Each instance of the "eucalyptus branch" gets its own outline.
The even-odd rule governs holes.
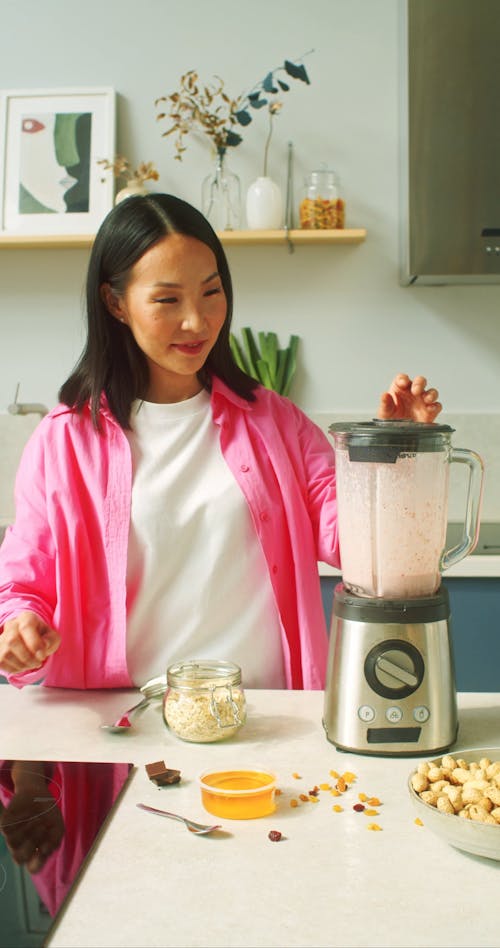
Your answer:
[[[283,105],[277,101],[276,95],[289,91],[290,86],[283,78],[279,78],[278,74],[310,84],[309,78],[301,60],[315,50],[311,50],[301,56],[297,62],[287,60],[269,72],[247,92],[233,99],[225,93],[224,81],[218,76],[213,77],[217,84],[201,84],[197,71],[191,70],[181,76],[180,90],[155,99],[155,106],[165,109],[157,114],[157,120],[170,119],[172,124],[161,134],[165,137],[174,134],[175,159],[181,160],[186,147],[184,140],[189,132],[200,133],[210,138],[218,153],[224,153],[228,147],[237,147],[243,140],[237,129],[245,127],[253,121],[253,111],[267,107],[271,116]],[[272,133],[272,118],[265,148],[264,162],[266,169],[270,137]]]

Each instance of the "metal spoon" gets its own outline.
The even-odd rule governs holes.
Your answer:
[[[113,724],[102,724],[101,728],[113,733],[119,733],[128,730],[132,725],[129,716],[132,712],[147,706],[151,699],[162,696],[166,688],[166,682],[164,677],[153,679],[140,688],[143,695],[142,699],[124,712]]]
[[[174,819],[183,822],[189,831],[197,835],[205,835],[221,828],[220,825],[206,825],[195,822],[176,814],[160,809],[155,808],[138,802],[137,807],[152,813]]]

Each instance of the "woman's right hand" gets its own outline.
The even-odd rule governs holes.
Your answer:
[[[0,670],[9,674],[16,674],[39,668],[47,658],[57,650],[61,642],[61,638],[58,632],[47,625],[36,613],[29,611],[22,611],[15,618],[5,621],[0,638]]]

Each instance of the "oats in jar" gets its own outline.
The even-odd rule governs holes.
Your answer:
[[[202,743],[222,740],[232,737],[246,721],[246,705],[244,693],[241,683],[241,670],[233,663],[204,661],[181,663],[167,669],[167,679],[168,687],[165,695],[163,711],[165,722],[174,733],[183,740]]]

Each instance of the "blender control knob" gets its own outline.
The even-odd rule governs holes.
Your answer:
[[[382,656],[376,660],[377,677],[382,681],[384,680],[383,675],[379,675],[379,672],[386,673],[386,675],[398,682],[411,686],[414,688],[418,686],[418,677],[415,673],[405,669],[402,664],[398,664],[398,658],[400,662],[404,655],[396,653],[394,659]]]
[[[390,698],[403,698],[412,694],[419,686],[423,679],[425,668],[423,659],[421,654],[415,646],[405,640],[393,639],[380,643],[372,648],[366,657],[364,667],[365,676],[368,683],[375,692],[383,697]]]

